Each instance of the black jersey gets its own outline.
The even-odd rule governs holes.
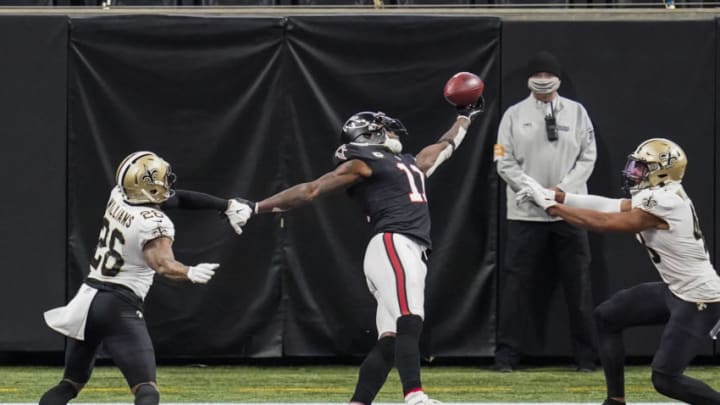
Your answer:
[[[361,205],[376,233],[388,232],[399,233],[412,237],[430,248],[430,218],[425,189],[425,173],[416,166],[415,157],[409,154],[395,155],[380,145],[344,144],[337,149],[335,155],[336,165],[349,160],[358,159],[366,163],[372,170],[372,175],[349,189],[347,194]]]

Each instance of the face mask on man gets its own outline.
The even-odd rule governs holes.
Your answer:
[[[558,90],[560,86],[560,79],[555,76],[546,78],[532,77],[528,78],[528,88],[533,92],[539,94],[547,94],[552,93]]]

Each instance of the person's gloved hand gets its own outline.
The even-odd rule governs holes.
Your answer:
[[[520,203],[526,201],[530,201],[545,210],[557,204],[555,200],[555,191],[543,187],[538,183],[533,180],[531,181],[526,181],[525,184],[516,195],[516,203]]]
[[[247,222],[256,212],[257,203],[241,198],[234,198],[229,200],[228,207],[224,212],[227,217],[230,224],[238,235],[242,233],[242,228]]]
[[[471,104],[463,106],[456,106],[457,111],[459,116],[466,118],[471,121],[475,117],[480,113],[484,111],[484,99],[482,96],[477,100]]]
[[[205,284],[214,276],[215,272],[214,270],[220,266],[216,263],[201,263],[194,266],[191,266],[188,268],[187,277],[191,282],[196,283]]]

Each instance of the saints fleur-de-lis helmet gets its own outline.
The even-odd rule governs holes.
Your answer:
[[[625,190],[630,192],[656,186],[662,186],[671,182],[680,182],[684,176],[688,160],[686,154],[680,146],[670,140],[662,138],[652,138],[641,143],[632,154],[628,155],[628,160],[622,173]]]
[[[116,172],[116,181],[124,196],[125,201],[132,204],[159,204],[165,201],[174,194],[173,186],[175,181],[175,176],[169,163],[151,151],[138,151],[127,156],[119,165]]]

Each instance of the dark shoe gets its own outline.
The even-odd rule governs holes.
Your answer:
[[[615,400],[611,398],[607,398],[603,403],[602,405],[626,405],[626,403]]]
[[[576,371],[579,372],[583,372],[588,373],[596,371],[596,368],[594,367],[577,367]]]

